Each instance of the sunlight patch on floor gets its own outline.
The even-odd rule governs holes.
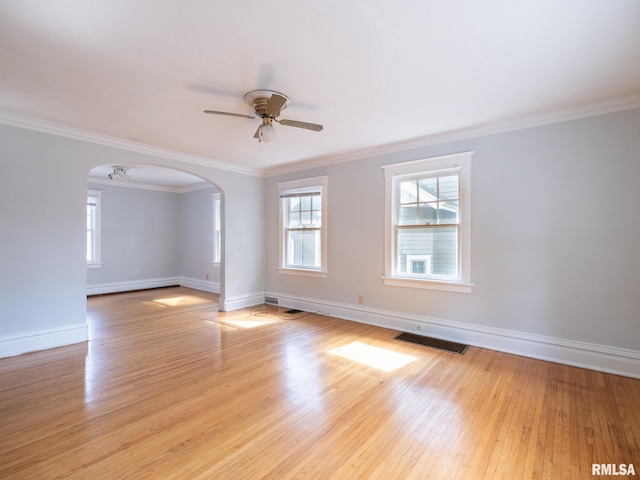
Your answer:
[[[218,318],[214,321],[207,320],[207,323],[218,326],[222,328],[234,330],[245,329],[250,329],[276,323],[280,321],[280,319],[276,317],[270,317],[251,315],[251,316],[240,318]]]
[[[263,317],[259,318],[253,317],[248,318],[240,319],[235,320],[233,319],[219,319],[220,322],[233,326],[245,329],[249,329],[271,324],[276,323],[280,320],[276,318],[265,318]]]
[[[183,296],[177,296],[161,298],[154,299],[151,303],[164,307],[169,307],[184,306],[200,304],[207,303],[211,303],[211,300],[189,295],[185,295]]]
[[[386,349],[365,344],[358,342],[353,342],[349,344],[329,351],[328,353],[342,357],[386,372],[390,372],[416,360],[416,357],[398,353]]]

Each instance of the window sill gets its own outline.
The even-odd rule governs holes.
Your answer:
[[[473,284],[471,283],[437,281],[406,278],[382,276],[384,285],[402,287],[424,289],[465,293],[472,293]]]
[[[89,269],[93,269],[102,268],[102,263],[93,263],[91,264],[86,264],[87,268]]]
[[[328,278],[328,272],[326,271],[319,270],[303,269],[283,267],[280,267],[277,269],[280,274],[303,276],[321,278]]]

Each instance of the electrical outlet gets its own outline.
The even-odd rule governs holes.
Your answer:
[[[206,273],[205,275],[205,279],[208,280],[209,280],[209,273]]]
[[[363,295],[359,295],[358,298],[358,302],[359,304],[363,304]]]

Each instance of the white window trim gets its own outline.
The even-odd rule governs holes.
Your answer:
[[[94,222],[95,222],[94,233],[94,262],[86,264],[87,268],[93,269],[98,268],[102,268],[101,251],[101,196],[103,192],[98,190],[87,190],[87,202],[89,197],[95,198],[96,204]]]
[[[328,278],[327,259],[327,219],[328,215],[327,200],[327,196],[328,176],[320,176],[310,178],[278,183],[279,223],[279,264],[277,271],[282,274],[324,278]],[[322,211],[321,216],[321,264],[320,269],[293,268],[286,266],[286,250],[284,234],[284,218],[283,203],[280,197],[281,192],[291,190],[318,187],[321,189],[321,207]]]
[[[382,278],[384,285],[466,293],[471,293],[473,285],[471,278],[471,234],[470,230],[471,222],[470,180],[471,158],[474,152],[470,151],[455,154],[390,165],[382,166],[385,178],[385,273]],[[395,276],[395,236],[393,235],[397,212],[395,208],[396,191],[396,183],[399,178],[414,176],[423,173],[432,174],[443,173],[456,170],[459,175],[460,183],[460,202],[459,247],[458,255],[460,266],[459,280],[453,281],[443,281],[431,279],[420,279]]]
[[[213,208],[213,226],[212,231],[213,239],[212,246],[213,248],[211,266],[220,266],[221,253],[221,236],[218,240],[216,226],[216,222],[220,227],[221,231],[221,196],[219,192],[211,195]],[[216,251],[218,255],[216,257]],[[218,205],[218,208],[215,206]]]

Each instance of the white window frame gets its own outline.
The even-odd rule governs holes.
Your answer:
[[[472,151],[385,166],[383,166],[385,181],[385,273],[383,277],[384,285],[467,293],[471,293],[473,285],[471,278],[471,201],[470,197],[471,187],[470,178]],[[459,195],[460,217],[458,229],[458,271],[456,277],[451,280],[445,280],[418,278],[404,273],[400,276],[397,272],[396,259],[396,237],[395,232],[398,219],[398,206],[399,198],[398,187],[401,181],[418,176],[444,176],[449,172],[456,172],[459,177]]]
[[[211,195],[213,207],[213,238],[212,242],[213,254],[211,264],[214,266],[219,266],[221,259],[221,196],[219,192]]]
[[[327,203],[327,196],[328,176],[319,176],[310,178],[285,182],[281,182],[277,184],[279,195],[279,261],[278,272],[282,274],[296,275],[314,277],[327,278],[328,274],[327,264],[327,220],[328,214]],[[286,237],[286,213],[284,210],[284,200],[283,196],[298,193],[312,192],[315,191],[320,191],[321,199],[321,223],[320,234],[321,242],[319,254],[320,256],[320,268],[291,267],[287,265],[288,246],[285,241]]]
[[[87,207],[93,200],[95,207],[94,214],[93,237],[93,262],[87,262],[87,268],[102,268],[101,251],[101,199],[102,191],[96,190],[87,190]],[[87,236],[89,231],[87,230]]]

